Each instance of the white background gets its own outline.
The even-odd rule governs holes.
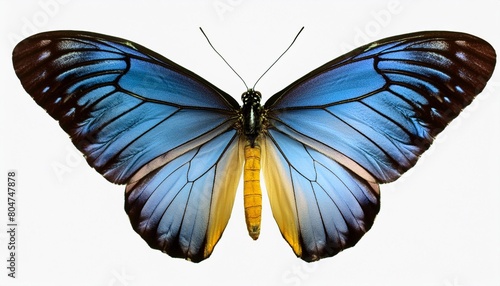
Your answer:
[[[408,1],[398,0],[364,1],[262,1],[238,0],[181,1],[91,1],[63,0],[13,1],[0,0],[0,80],[1,84],[0,159],[0,181],[5,183],[7,169],[17,169],[19,174],[18,207],[18,279],[7,278],[6,186],[0,189],[0,285],[191,285],[406,285],[455,285],[500,285],[500,189],[498,185],[500,174],[500,76],[496,71],[486,89],[442,134],[414,168],[396,182],[382,187],[382,207],[373,227],[356,246],[334,257],[309,264],[297,259],[278,231],[265,200],[261,237],[255,242],[245,233],[241,189],[237,195],[232,217],[222,238],[209,259],[198,264],[172,258],[148,247],[131,228],[124,210],[123,186],[112,185],[89,167],[56,122],[25,93],[12,69],[11,50],[19,40],[38,31],[67,29],[92,31],[126,38],[141,44],[188,68],[238,98],[245,87],[209,47],[198,28],[203,27],[213,43],[250,86],[286,47],[301,27],[306,27],[294,46],[260,82],[257,88],[267,98],[307,72],[361,44],[394,35],[423,30],[451,30],[467,32],[484,38],[499,49],[500,1]]]

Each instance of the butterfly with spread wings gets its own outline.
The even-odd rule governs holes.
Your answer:
[[[250,237],[257,239],[260,231],[261,205],[260,173],[262,169],[273,215],[283,236],[298,257],[310,262],[332,256],[356,243],[371,228],[380,206],[379,184],[392,182],[413,166],[439,133],[483,90],[494,69],[496,58],[494,49],[482,39],[463,33],[438,31],[420,32],[387,38],[358,48],[317,68],[274,95],[262,106],[259,91],[249,89],[242,94],[243,106],[232,97],[194,73],[158,54],[131,41],[95,33],[76,31],[57,31],[38,34],[23,40],[14,48],[13,61],[15,71],[25,89],[60,125],[70,136],[73,143],[84,155],[89,165],[111,182],[125,185],[125,208],[134,229],[149,245],[170,255],[198,262],[210,256],[229,220],[238,183],[243,171],[245,216]]]

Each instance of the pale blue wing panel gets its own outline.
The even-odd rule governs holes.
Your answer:
[[[415,164],[419,157],[430,145],[437,134],[466,107],[485,86],[494,69],[496,58],[494,49],[484,40],[467,34],[450,32],[421,32],[386,39],[363,46],[313,71],[273,96],[265,105],[268,128],[278,130],[328,155],[368,180],[381,183],[393,181]]]
[[[117,183],[125,183],[144,165],[164,154],[175,149],[189,150],[185,145],[196,146],[232,128],[237,119],[238,103],[231,97],[202,78],[154,52],[127,40],[87,32],[67,31],[58,31],[39,34],[28,38],[17,45],[13,53],[14,68],[24,87],[34,100],[52,116],[70,136],[77,148],[84,153],[89,164],[111,181]]]
[[[278,131],[269,130],[264,142],[263,171],[273,214],[282,234],[297,255],[307,261],[314,261],[324,257],[332,256],[343,250],[356,244],[365,232],[369,230],[379,209],[379,188],[377,184],[370,183],[329,157],[302,143]]]
[[[238,183],[241,176],[243,161],[242,144],[236,131],[232,130],[221,134],[211,140],[172,159],[164,165],[149,173],[137,182],[128,185],[126,191],[126,210],[135,229],[151,247],[165,252],[174,257],[180,257],[196,262],[200,261],[210,256],[215,245],[221,236],[230,216]]]

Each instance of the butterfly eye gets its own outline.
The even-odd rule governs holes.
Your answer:
[[[254,96],[260,101],[262,97],[261,93],[257,91],[254,91]]]

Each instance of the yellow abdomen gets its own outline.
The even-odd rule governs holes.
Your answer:
[[[244,153],[245,157],[244,172],[244,199],[245,217],[248,231],[250,236],[255,240],[257,239],[260,233],[261,214],[262,206],[262,194],[260,186],[260,170],[261,148],[256,143],[253,148],[249,145],[245,146]]]

